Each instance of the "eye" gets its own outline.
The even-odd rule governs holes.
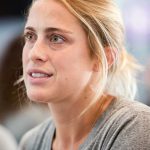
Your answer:
[[[27,41],[34,42],[36,39],[36,35],[33,33],[28,32],[24,34],[24,38],[25,42]]]
[[[62,43],[66,40],[65,39],[63,36],[54,34],[50,36],[50,42],[54,43],[55,44],[64,44]]]

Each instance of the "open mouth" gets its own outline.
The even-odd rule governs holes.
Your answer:
[[[27,72],[29,78],[28,79],[29,83],[33,85],[40,85],[40,86],[44,84],[46,84],[54,80],[51,80],[51,79],[54,75],[52,72],[39,69],[29,69]]]
[[[53,76],[53,74],[49,74],[36,72],[32,72],[28,74],[33,78],[48,78],[52,76]]]
[[[38,78],[40,79],[44,78],[42,79],[46,78],[49,78],[53,76],[53,73],[50,73],[42,70],[36,69],[29,69],[31,70],[27,70],[29,71],[27,72],[30,77],[34,79]]]

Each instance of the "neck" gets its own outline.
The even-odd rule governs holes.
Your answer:
[[[107,108],[110,103],[112,99],[112,97],[107,98],[107,100],[106,101],[106,97],[99,100],[98,100],[89,107],[89,105],[91,102],[91,97],[89,97],[87,98],[69,101],[62,101],[61,103],[49,104],[49,105],[53,119],[55,123],[56,129],[56,134],[54,142],[54,145],[60,146],[62,150],[63,146],[65,150],[66,149],[73,149],[73,146],[76,150],[77,149],[77,145],[80,145],[84,140],[93,127],[95,123],[104,110]],[[86,111],[85,108],[88,108]]]

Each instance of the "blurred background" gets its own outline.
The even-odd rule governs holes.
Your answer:
[[[49,113],[46,106],[42,105],[35,104],[27,100],[24,100],[24,95],[19,95],[19,92],[25,88],[22,86],[14,85],[15,82],[22,73],[21,60],[21,56],[23,43],[20,41],[25,21],[25,13],[29,6],[32,0],[12,0],[14,1],[1,0],[0,11],[0,123],[8,129],[13,135],[18,143],[24,133],[31,128],[38,124],[49,116]],[[116,0],[121,10],[125,25],[126,31],[126,48],[138,59],[139,63],[145,67],[145,71],[140,74],[138,78],[139,79],[138,86],[139,90],[136,96],[136,100],[140,101],[150,106],[150,59],[149,61],[150,53],[150,18],[149,20],[150,12],[150,0]]]

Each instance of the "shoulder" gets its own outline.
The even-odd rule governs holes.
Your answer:
[[[138,101],[129,100],[124,98],[119,98],[115,100],[114,101],[111,105],[109,109],[110,109],[110,111],[114,113],[114,114],[118,112],[120,112],[120,114],[123,114],[129,112],[129,114],[137,116],[135,115],[144,115],[148,114],[146,115],[150,114],[150,107]]]
[[[115,104],[114,104],[112,112],[112,116],[110,118],[119,126],[123,125],[124,127],[128,125],[130,125],[131,128],[132,126],[132,132],[134,128],[139,129],[144,131],[145,130],[150,129],[150,107],[137,101],[131,101],[122,99],[120,100],[116,100]],[[122,129],[124,129],[123,127]]]
[[[127,116],[131,116],[135,118],[137,117],[140,118],[144,118],[149,120],[150,118],[150,107],[138,101],[134,101],[123,99],[119,99],[121,100],[115,100],[117,101],[116,104],[115,109],[121,113],[123,116],[123,114],[127,114]]]
[[[23,136],[19,145],[19,150],[27,150],[34,149],[31,147],[35,145],[33,144],[36,144],[38,138],[40,140],[45,133],[47,129],[47,128],[51,128],[51,127],[53,123],[52,124],[52,119],[50,118],[48,119],[37,126],[30,130]]]
[[[121,150],[127,149],[126,150],[130,149],[130,148],[134,150],[136,149],[144,150],[148,150],[150,147],[150,107],[146,106],[146,105],[141,103],[137,101],[119,100],[120,101],[116,102],[115,107],[116,112],[114,114],[114,121],[113,128],[115,132],[113,133],[114,137],[114,141],[113,148],[116,149],[120,150],[119,146],[120,148],[121,146]]]

